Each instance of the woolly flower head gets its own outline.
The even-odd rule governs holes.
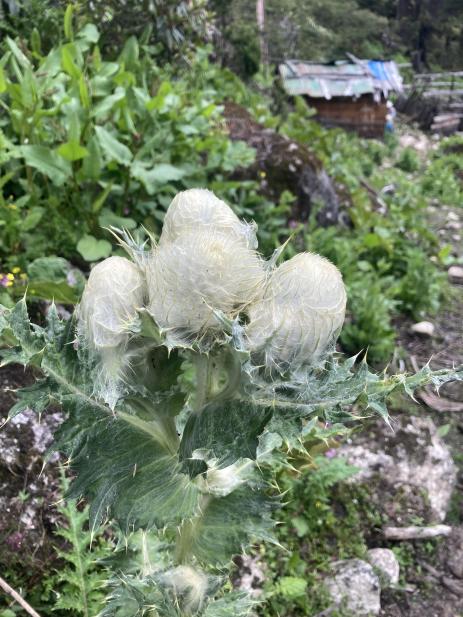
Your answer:
[[[175,594],[185,614],[190,615],[195,614],[203,607],[206,597],[209,585],[209,577],[204,573],[189,566],[182,565],[167,571],[163,574],[162,579],[165,585],[171,587]]]
[[[255,232],[255,226],[242,222],[225,202],[216,197],[213,192],[206,189],[190,189],[177,194],[168,208],[164,221],[160,244],[163,244],[174,241],[181,235],[203,229],[211,229],[233,237],[252,249],[258,248]]]
[[[144,279],[138,267],[130,261],[122,257],[113,256],[101,262],[92,269],[78,309],[78,333],[88,346],[99,353],[102,364],[102,373],[97,381],[96,388],[106,401],[112,405],[117,394],[113,391],[122,367],[122,356],[129,339],[128,327],[137,318],[137,309],[143,305],[145,294],[145,284]]]
[[[249,350],[263,353],[266,366],[284,370],[290,367],[294,369],[304,364],[314,364],[321,358],[329,346],[335,342],[344,321],[346,302],[346,294],[341,274],[331,262],[320,256],[309,253],[301,253],[276,268],[270,278],[263,297],[249,308],[249,322],[246,328],[246,332]]]
[[[219,326],[213,310],[222,312],[231,317],[243,310],[245,306],[254,301],[261,295],[265,277],[262,261],[256,253],[248,248],[232,234],[228,234],[212,229],[201,228],[195,232],[188,232],[178,236],[173,242],[162,243],[154,249],[147,270],[149,297],[149,310],[159,326],[178,340],[189,341]]]

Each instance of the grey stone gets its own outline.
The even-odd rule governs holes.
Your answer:
[[[420,335],[432,337],[435,331],[435,327],[433,323],[428,321],[422,321],[411,325],[410,330],[414,333],[420,334]]]
[[[344,606],[348,610],[358,617],[374,615],[378,615],[380,611],[380,585],[378,577],[369,563],[359,559],[351,559],[337,562],[333,565],[333,576],[325,579],[325,585],[334,603],[339,606]]]
[[[373,439],[369,436],[359,439],[359,445],[347,445],[340,448],[339,454],[345,457],[349,463],[359,468],[359,472],[349,482],[362,483],[373,478],[381,480],[381,493],[377,495],[377,503],[383,503],[389,492],[393,499],[399,489],[411,495],[424,492],[427,496],[429,515],[423,511],[421,514],[427,523],[442,522],[445,518],[456,480],[456,468],[449,449],[437,432],[437,427],[430,418],[410,416],[402,418],[394,432],[383,423],[378,423],[380,435],[376,434]]]
[[[457,527],[452,530],[452,533],[449,539],[449,552],[447,562],[448,567],[454,576],[463,580],[463,527]]]
[[[455,282],[459,282],[463,283],[463,266],[453,265],[448,270],[448,275],[450,280]]]
[[[252,597],[258,598],[262,594],[262,590],[265,580],[263,565],[258,556],[242,555],[235,559],[235,563],[238,567],[237,575],[234,581],[234,586],[242,591],[244,591]]]
[[[399,563],[393,551],[385,548],[374,548],[367,551],[367,560],[379,574],[379,576],[382,586],[396,585],[399,581],[400,567]]]

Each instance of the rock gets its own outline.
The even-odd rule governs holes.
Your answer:
[[[447,214],[447,220],[450,221],[455,222],[459,222],[459,217],[455,212],[451,211],[450,210]]]
[[[410,416],[401,418],[394,433],[382,420],[378,422],[373,433],[359,438],[357,445],[346,445],[339,449],[339,456],[345,456],[349,463],[360,469],[348,482],[364,483],[368,481],[373,500],[376,506],[400,526],[412,522],[414,517],[420,516],[426,524],[442,522],[445,518],[456,480],[456,468],[449,450],[438,433],[436,425],[430,418]]]
[[[61,495],[57,454],[48,458],[48,463],[44,465],[47,450],[52,440],[52,435],[62,421],[62,414],[57,411],[47,413],[41,418],[31,410],[27,410],[6,422],[0,433],[0,571],[18,566],[32,579],[42,576],[45,563],[47,567],[58,559],[55,548],[56,540],[52,532],[61,518],[54,505]],[[7,365],[0,370],[0,425],[14,402],[13,393],[16,388],[28,385],[32,382],[32,374],[17,365]]]
[[[336,605],[345,607],[355,615],[359,617],[363,616],[378,615],[380,611],[380,585],[378,577],[375,573],[372,566],[363,560],[357,559],[351,559],[337,562],[333,566],[333,576],[324,581],[326,587],[333,601]]]
[[[457,527],[453,529],[449,539],[449,553],[447,559],[447,565],[453,575],[458,578],[463,579],[463,527]]]
[[[383,587],[397,584],[399,580],[400,568],[399,563],[393,551],[385,548],[374,548],[367,551],[367,560],[379,574],[380,581]]]
[[[448,274],[450,281],[459,283],[463,283],[463,266],[453,265],[448,270]]]
[[[340,213],[340,203],[333,182],[326,172],[320,159],[305,145],[294,141],[275,131],[257,123],[243,106],[229,101],[224,104],[224,114],[231,139],[245,142],[256,150],[256,161],[248,168],[237,172],[237,179],[250,179],[261,178],[261,191],[268,197],[277,203],[284,191],[289,191],[296,197],[290,217],[298,222],[307,220],[313,207],[318,205],[317,220],[323,226],[338,224]]]
[[[433,323],[428,321],[422,321],[412,325],[410,328],[411,332],[426,336],[432,337],[435,331],[435,327]]]
[[[265,581],[265,577],[263,569],[263,565],[260,561],[258,556],[241,555],[234,558],[237,571],[233,578],[233,586],[239,590],[244,591],[252,597],[257,597],[262,594],[263,585]]]
[[[446,224],[447,229],[458,231],[462,228],[462,224],[456,221],[451,221]]]

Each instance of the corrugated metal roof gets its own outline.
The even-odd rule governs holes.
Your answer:
[[[286,92],[291,95],[305,95],[316,98],[348,97],[356,98],[364,94],[370,93],[379,99],[381,95],[387,96],[390,91],[401,92],[403,87],[401,77],[395,61],[356,60],[352,62],[344,61],[333,64],[319,64],[294,60],[289,60],[279,65],[279,69]]]

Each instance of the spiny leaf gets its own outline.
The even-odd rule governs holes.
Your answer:
[[[259,436],[272,416],[272,409],[268,407],[256,407],[247,402],[238,400],[232,400],[216,403],[210,403],[197,413],[191,415],[184,429],[180,449],[180,460],[188,461],[196,450],[201,450],[209,452],[210,456],[218,460],[218,467],[224,467],[230,465],[240,458],[248,458],[255,459]],[[197,470],[195,466],[189,471],[194,475]]]
[[[71,468],[78,475],[71,488],[70,496],[85,495],[91,503],[90,518],[93,529],[108,516],[117,520],[124,531],[128,532],[133,528],[141,527],[146,529],[179,523],[185,518],[193,515],[197,508],[198,490],[180,470],[176,457],[166,452],[148,431],[128,425],[125,420],[109,418],[93,410],[84,408],[80,414],[74,415],[72,422],[79,422],[81,415],[94,413],[94,423],[86,430],[81,430],[72,454]],[[64,433],[61,429],[57,435],[58,445],[65,445],[62,438]],[[148,430],[150,423],[145,423]]]
[[[267,498],[262,490],[251,488],[247,486],[238,489],[225,497],[216,498],[204,495],[200,515],[185,524],[180,531],[179,558],[191,552],[201,563],[219,566],[227,565],[235,554],[239,554],[244,546],[248,545],[251,539],[270,541],[274,540],[272,531],[275,525],[270,515],[278,505],[278,500]]]

